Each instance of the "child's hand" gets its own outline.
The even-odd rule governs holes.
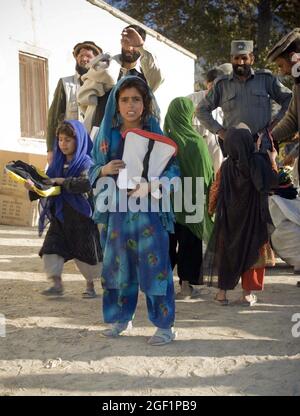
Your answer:
[[[122,160],[118,160],[117,158],[117,160],[113,160],[108,163],[109,164],[104,165],[101,171],[101,175],[104,176],[110,175],[114,175],[118,174],[120,170],[125,168],[126,165],[125,164]]]
[[[24,187],[29,191],[32,191],[33,189],[34,184],[30,179],[26,179],[28,180],[24,183]]]

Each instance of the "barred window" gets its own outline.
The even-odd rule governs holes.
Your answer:
[[[29,54],[23,52],[19,52],[20,84],[20,108],[21,136],[26,137],[44,139],[46,138],[47,125],[48,99],[48,76],[47,59],[37,56]]]

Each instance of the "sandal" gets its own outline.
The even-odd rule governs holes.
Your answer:
[[[82,298],[86,299],[91,298],[96,298],[97,296],[97,295],[94,289],[86,289],[86,291],[82,293]]]
[[[218,299],[217,296],[217,294],[214,299],[214,302],[222,306],[228,306],[229,302],[230,301],[226,298],[222,299]]]
[[[197,289],[191,285],[189,285],[191,289],[191,293],[187,295],[185,295],[181,292],[178,292],[176,295],[175,299],[178,300],[184,300],[195,299],[199,299],[201,296],[201,289]]]
[[[152,346],[161,346],[169,343],[173,341],[177,337],[177,333],[175,332],[174,332],[173,328],[165,329],[157,328],[157,329],[154,335],[148,340],[148,344]]]
[[[106,329],[102,331],[101,332],[102,335],[108,337],[115,337],[119,336],[122,332],[129,331],[132,329],[132,321],[126,321],[128,322],[120,323],[115,323],[111,325],[111,328]]]
[[[255,295],[251,295],[250,301],[244,298],[237,299],[236,301],[232,302],[233,307],[234,305],[245,306],[249,307],[254,306],[257,302],[257,296]]]
[[[56,288],[58,287],[53,286],[41,292],[44,296],[62,296],[64,293],[64,291],[62,287],[60,288]]]
[[[201,297],[201,290],[195,288],[191,286],[192,290],[192,292],[191,293],[186,295],[179,292],[176,295],[176,300],[183,300],[196,299]]]

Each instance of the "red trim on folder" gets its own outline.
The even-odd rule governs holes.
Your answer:
[[[125,139],[127,134],[127,133],[132,132],[137,134],[148,139],[161,142],[169,145],[173,147],[174,147],[175,151],[174,156],[176,156],[178,151],[178,147],[176,143],[171,139],[168,137],[155,133],[140,129],[136,128],[132,128],[134,129],[129,129],[125,130],[122,134],[123,139]]]

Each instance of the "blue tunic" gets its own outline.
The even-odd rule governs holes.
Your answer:
[[[155,296],[161,296],[166,294],[168,284],[173,278],[169,257],[169,248],[168,231],[173,231],[173,212],[131,212],[128,208],[128,212],[114,212],[98,213],[96,204],[94,216],[95,221],[104,224],[101,234],[101,242],[104,257],[103,261],[102,282],[104,289],[125,289],[132,285],[138,283],[142,291],[148,295]],[[100,147],[106,154],[102,164],[98,157],[98,165],[93,167],[93,171],[98,170],[110,160],[119,159],[123,140],[118,129],[113,129],[109,146],[103,146],[103,140]],[[180,175],[178,165],[174,157],[170,161],[162,175],[170,179]],[[116,200],[118,208],[118,190]]]

